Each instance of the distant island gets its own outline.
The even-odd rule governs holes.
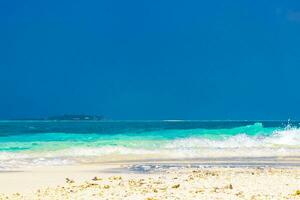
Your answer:
[[[11,119],[14,120],[38,120],[36,121],[45,120],[62,121],[98,121],[106,119],[102,116],[94,115],[76,114],[63,114],[65,115],[60,115],[47,117],[43,118],[25,118]]]
[[[77,121],[77,120],[94,121],[103,120],[104,118],[103,116],[91,115],[70,115],[64,114],[66,115],[53,116],[48,118],[48,120],[59,120],[57,121],[66,120]]]

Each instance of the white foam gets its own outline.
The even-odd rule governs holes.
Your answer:
[[[0,152],[0,168],[14,167],[19,166],[54,165],[60,165],[71,164],[81,162],[91,162],[117,160],[148,159],[181,159],[188,158],[211,157],[243,156],[247,157],[260,156],[300,156],[300,130],[290,128],[280,131],[275,131],[271,136],[249,136],[242,133],[231,137],[225,136],[219,139],[210,139],[198,137],[170,140],[163,143],[156,148],[148,148],[117,146],[87,147],[72,147],[60,150],[45,151],[41,152],[36,151],[4,152]]]
[[[197,137],[192,138],[178,139],[165,146],[168,148],[249,148],[253,147],[266,148],[278,148],[282,147],[289,148],[300,148],[300,129],[287,129],[282,131],[276,131],[270,136],[249,136],[245,134],[240,134],[230,137],[224,137],[223,139],[215,140]]]

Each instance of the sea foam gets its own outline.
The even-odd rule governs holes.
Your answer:
[[[134,160],[153,159],[189,159],[223,157],[259,157],[294,156],[300,156],[300,129],[288,127],[284,128],[264,128],[262,124],[256,123],[257,124],[227,129],[199,129],[163,130],[133,133],[132,132],[112,135],[84,134],[56,133],[38,134],[30,135],[24,140],[19,136],[15,135],[0,139],[0,168],[11,168],[23,166],[60,165],[83,163]]]

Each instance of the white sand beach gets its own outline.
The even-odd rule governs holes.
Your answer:
[[[137,173],[126,170],[126,163],[118,164],[95,164],[91,165],[39,167],[5,171],[0,172],[0,199],[24,199],[28,200],[37,199],[59,199],[63,200],[68,199],[90,199],[137,200],[182,199],[186,200],[191,199],[278,199],[300,199],[300,168],[283,168],[279,169],[271,168],[246,168],[242,167],[232,168],[221,167],[205,168],[193,168],[169,169],[165,171],[149,173]]]

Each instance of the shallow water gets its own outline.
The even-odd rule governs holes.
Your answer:
[[[193,159],[207,157],[261,157],[284,156],[300,156],[300,135],[299,122],[275,121],[88,121],[84,122],[76,121],[69,122],[41,121],[0,121],[0,169],[14,168],[22,166],[45,165],[53,165],[130,160],[155,159]]]

